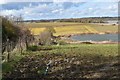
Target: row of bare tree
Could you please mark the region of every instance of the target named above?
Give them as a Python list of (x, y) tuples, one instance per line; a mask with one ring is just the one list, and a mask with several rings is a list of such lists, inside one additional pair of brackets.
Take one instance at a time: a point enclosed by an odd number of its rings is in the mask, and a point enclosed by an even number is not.
[[(18, 52), (19, 51), (20, 51), (22, 55), (23, 50), (27, 49), (30, 44), (32, 44), (32, 43), (34, 40), (34, 38), (29, 29), (26, 28), (20, 24), (18, 26), (18, 23), (15, 23), (12, 18), (0, 16), (0, 18), (2, 21), (2, 55), (6, 55), (5, 53), (7, 53), (7, 55), (6, 61), (9, 61), (10, 56), (10, 52), (14, 51), (16, 48)], [(20, 21), (19, 18), (16, 18), (16, 19)], [(15, 18), (14, 19), (15, 21)]]

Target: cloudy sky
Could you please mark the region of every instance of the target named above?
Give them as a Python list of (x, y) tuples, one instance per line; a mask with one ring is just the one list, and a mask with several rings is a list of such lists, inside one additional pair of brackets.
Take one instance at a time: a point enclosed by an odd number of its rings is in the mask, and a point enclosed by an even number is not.
[(109, 16), (111, 17), (118, 16), (118, 3), (116, 2), (8, 2), (10, 3), (0, 4), (1, 8), (0, 14), (3, 15), (13, 15), (17, 16), (22, 15), (25, 20), (29, 20), (34, 19), (32, 20), (45, 19), (56, 19), (60, 18), (58, 19), (65, 18), (74, 18), (91, 17), (96, 17)]

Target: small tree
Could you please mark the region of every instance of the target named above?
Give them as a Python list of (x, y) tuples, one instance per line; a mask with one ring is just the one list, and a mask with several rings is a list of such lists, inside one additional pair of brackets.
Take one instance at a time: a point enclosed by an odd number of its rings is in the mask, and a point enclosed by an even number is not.
[(52, 37), (54, 32), (55, 33), (56, 33), (55, 29), (52, 27), (46, 27), (45, 31), (49, 32)]
[(42, 45), (49, 45), (53, 43), (54, 39), (53, 33), (55, 33), (55, 29), (52, 27), (46, 27), (46, 28), (42, 33), (41, 31), (40, 36), (39, 43)]

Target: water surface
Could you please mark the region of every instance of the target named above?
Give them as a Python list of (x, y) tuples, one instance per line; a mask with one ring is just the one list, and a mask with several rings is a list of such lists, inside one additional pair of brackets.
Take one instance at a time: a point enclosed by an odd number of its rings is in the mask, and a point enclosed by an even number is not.
[(71, 38), (72, 40), (83, 41), (109, 41), (118, 42), (118, 34), (101, 34), (103, 35), (97, 34), (92, 34), (88, 35), (84, 35), (72, 36)]

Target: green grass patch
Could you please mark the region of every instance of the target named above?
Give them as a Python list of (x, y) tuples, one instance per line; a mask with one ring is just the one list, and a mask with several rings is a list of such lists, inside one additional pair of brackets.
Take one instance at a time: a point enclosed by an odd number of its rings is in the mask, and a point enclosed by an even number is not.
[(10, 72), (14, 70), (13, 67), (19, 63), (20, 59), (24, 57), (26, 55), (22, 55), (18, 54), (20, 55), (15, 55), (15, 53), (11, 53), (11, 56), (13, 57), (11, 57), (9, 62), (4, 62), (2, 65), (2, 72), (5, 73)]

